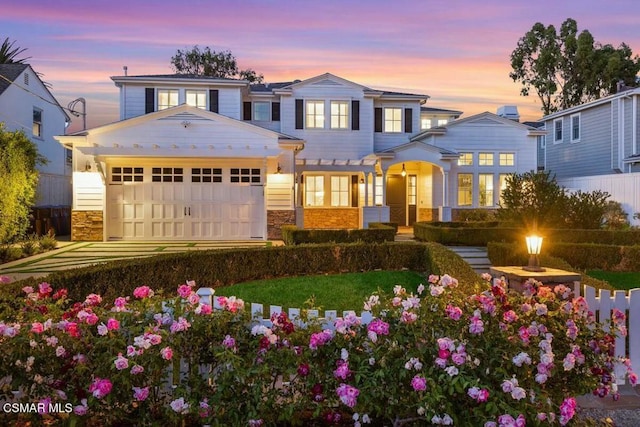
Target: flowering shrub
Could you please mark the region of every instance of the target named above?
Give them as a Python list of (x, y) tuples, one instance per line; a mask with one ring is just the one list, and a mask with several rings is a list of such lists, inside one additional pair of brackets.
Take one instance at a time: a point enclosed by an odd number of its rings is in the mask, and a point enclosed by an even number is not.
[(614, 363), (624, 363), (632, 384), (638, 380), (627, 361), (613, 358), (615, 334), (624, 334), (624, 313), (615, 313), (609, 325), (597, 324), (583, 297), (574, 298), (566, 285), (551, 289), (529, 280), (523, 294), (509, 293), (500, 279), (489, 283), (475, 295), (462, 294), (455, 278), (430, 276), (427, 286), (420, 285), (415, 294), (396, 286), (393, 296), (373, 295), (363, 305), (373, 313), (373, 320), (364, 326), (354, 314), (337, 319), (330, 329), (303, 313), (300, 319), (291, 319), (284, 313), (273, 315), (268, 325), (252, 320), (241, 299), (218, 297), (219, 310), (200, 302), (193, 281), (179, 286), (175, 298), (162, 297), (146, 286), (136, 288), (131, 297), (120, 296), (112, 302), (92, 293), (82, 302), (69, 301), (65, 290), (55, 290), (47, 283), (25, 288), (22, 309), (0, 322), (0, 401), (28, 403), (60, 403), (72, 410), (47, 413), (45, 404), (40, 413), (2, 415), (38, 421), (42, 418), (105, 425), (134, 420), (137, 425), (165, 424), (190, 425), (344, 425), (399, 425), (416, 422), (439, 425), (500, 426), (569, 425), (577, 410), (574, 397), (592, 391), (600, 396), (617, 395), (613, 373)]

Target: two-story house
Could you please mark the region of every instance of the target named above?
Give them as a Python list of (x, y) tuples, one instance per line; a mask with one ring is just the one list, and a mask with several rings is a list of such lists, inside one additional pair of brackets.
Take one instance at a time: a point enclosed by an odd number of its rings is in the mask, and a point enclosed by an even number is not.
[(77, 240), (128, 239), (255, 239), (278, 238), (281, 225), (294, 224), (307, 228), (359, 228), (375, 221), (392, 221), (405, 226), (417, 220), (450, 219), (457, 208), (496, 207), (501, 174), (535, 168), (535, 129), (487, 112), (460, 121), (458, 111), (425, 108), (426, 95), (375, 90), (328, 73), (302, 81), (253, 85), (245, 81), (181, 75), (125, 76), (111, 77), (120, 91), (120, 121), (56, 139), (74, 150), (73, 238)]
[(640, 144), (640, 88), (630, 88), (620, 85), (617, 93), (606, 97), (545, 116), (541, 121), (548, 133), (539, 146), (539, 169), (551, 171), (557, 179), (559, 184), (571, 190), (591, 191), (600, 190), (609, 193), (611, 200), (619, 202), (633, 225), (640, 225), (640, 219), (636, 214), (640, 212)]
[(39, 174), (36, 207), (51, 206), (71, 206), (71, 151), (57, 143), (53, 136), (64, 134), (70, 118), (29, 64), (11, 63), (9, 64), (0, 64), (0, 122), (4, 123), (5, 129), (12, 131), (20, 130), (36, 144), (39, 154), (48, 160), (46, 164), (38, 166)]

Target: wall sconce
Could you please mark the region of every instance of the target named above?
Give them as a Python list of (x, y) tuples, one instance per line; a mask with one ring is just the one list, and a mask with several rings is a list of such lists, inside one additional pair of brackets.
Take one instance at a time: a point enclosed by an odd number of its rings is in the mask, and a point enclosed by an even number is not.
[(529, 261), (527, 266), (523, 267), (524, 271), (539, 272), (543, 272), (547, 270), (540, 267), (539, 260), (539, 256), (541, 249), (543, 238), (539, 236), (535, 235), (531, 235), (526, 237), (527, 250), (529, 255)]
[(360, 178), (360, 184), (364, 184), (365, 183), (364, 178)]
[(91, 171), (91, 167), (92, 169), (90, 162), (87, 160), (86, 162), (84, 171), (87, 172)]
[(191, 123), (189, 122), (191, 121), (185, 120), (181, 122), (181, 125), (185, 128), (189, 127)]
[(276, 174), (281, 174), (282, 169), (280, 164), (278, 163), (277, 165)]
[(405, 168), (405, 164), (403, 162), (401, 174), (402, 177), (406, 177), (407, 173)]

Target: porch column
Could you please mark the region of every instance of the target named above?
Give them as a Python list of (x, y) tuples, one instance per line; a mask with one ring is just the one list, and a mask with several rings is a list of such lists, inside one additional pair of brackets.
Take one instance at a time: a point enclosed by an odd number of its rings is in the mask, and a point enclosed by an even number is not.
[(364, 180), (363, 178), (364, 184), (364, 206), (367, 207), (369, 206), (369, 196), (368, 192), (369, 186), (369, 175), (367, 172), (363, 172)]
[(382, 170), (382, 183), (383, 181), (382, 190), (382, 206), (386, 206), (387, 204), (386, 192), (387, 190), (386, 175), (386, 171), (384, 170)]
[(443, 206), (449, 206), (449, 182), (448, 184), (449, 176), (449, 172), (443, 169)]

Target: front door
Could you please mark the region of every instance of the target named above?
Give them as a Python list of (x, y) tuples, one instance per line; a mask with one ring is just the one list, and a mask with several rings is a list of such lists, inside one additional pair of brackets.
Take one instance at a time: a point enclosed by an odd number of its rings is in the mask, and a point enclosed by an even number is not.
[(406, 178), (399, 174), (397, 175), (389, 175), (387, 182), (387, 204), (390, 209), (390, 221), (396, 223), (400, 226), (407, 226), (406, 211)]

